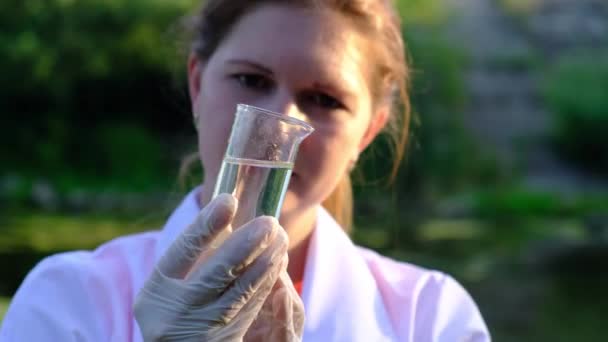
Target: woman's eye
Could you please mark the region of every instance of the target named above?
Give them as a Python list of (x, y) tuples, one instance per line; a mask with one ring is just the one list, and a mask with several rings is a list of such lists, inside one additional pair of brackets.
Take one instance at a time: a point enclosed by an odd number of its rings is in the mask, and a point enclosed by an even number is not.
[(326, 94), (320, 93), (312, 93), (314, 94), (310, 94), (310, 100), (315, 104), (323, 108), (330, 109), (339, 109), (344, 107), (343, 104), (333, 97)]
[(269, 89), (272, 85), (270, 80), (264, 76), (255, 74), (236, 74), (232, 77), (237, 80), (242, 87), (251, 89), (256, 90), (264, 90)]

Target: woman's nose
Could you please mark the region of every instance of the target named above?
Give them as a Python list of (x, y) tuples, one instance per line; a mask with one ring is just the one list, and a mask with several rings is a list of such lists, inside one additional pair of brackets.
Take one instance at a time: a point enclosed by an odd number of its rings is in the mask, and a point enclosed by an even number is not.
[(264, 108), (287, 116), (296, 118), (301, 120), (306, 121), (306, 116), (301, 110), (294, 96), (286, 92), (278, 92), (270, 98), (268, 102)]

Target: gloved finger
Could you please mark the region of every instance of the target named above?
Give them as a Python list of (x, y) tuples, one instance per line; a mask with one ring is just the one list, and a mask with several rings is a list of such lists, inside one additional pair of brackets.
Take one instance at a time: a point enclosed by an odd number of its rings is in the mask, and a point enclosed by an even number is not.
[(303, 317), (303, 305), (301, 305), (301, 301), (286, 272), (282, 272), (279, 277), (275, 286), (267, 299), (258, 316), (262, 321), (256, 322), (260, 325), (267, 325), (272, 327), (260, 341), (300, 341), (302, 332), (302, 325), (300, 322)]
[(229, 228), (229, 224), (233, 219), (236, 209), (237, 203), (233, 196), (226, 194), (221, 194), (211, 201), (199, 214), (196, 219), (171, 245), (158, 263), (158, 270), (167, 277), (180, 279), (184, 278), (209, 243), (224, 230)]
[(298, 341), (302, 334), (304, 325), (305, 317), (304, 305), (300, 296), (294, 286), (289, 276), (286, 272), (280, 274), (278, 283), (282, 285), (283, 292), (282, 293), (286, 298), (284, 299), (289, 301), (288, 306), (278, 307), (280, 310), (284, 310), (284, 312), (288, 313), (289, 325), (290, 330), (297, 338)]
[[(251, 221), (242, 227), (234, 231), (216, 252), (207, 259), (205, 263), (192, 271), (188, 276), (186, 280), (204, 284), (207, 296), (218, 296), (225, 291), (228, 286), (234, 282), (245, 269), (249, 265), (266, 249), (276, 240), (277, 232), (282, 229), (275, 218), (263, 216)], [(199, 301), (192, 297), (192, 304)], [(192, 295), (199, 295), (198, 291)], [(202, 298), (202, 300), (207, 300), (207, 298)]]
[(260, 342), (267, 341), (272, 334), (275, 326), (274, 321), (272, 304), (273, 306), (273, 299), (275, 296), (275, 292), (281, 288), (281, 276), (284, 272), (281, 272), (278, 279), (273, 286), (270, 293), (264, 302), (250, 327), (249, 328), (243, 340), (249, 342)]
[(300, 341), (303, 330), (304, 316), (304, 310), (303, 305), (297, 293), (292, 293), (291, 289), (279, 279), (278, 283), (282, 283), (282, 288), (275, 292), (271, 293), (272, 299), (272, 314), (274, 325), (269, 340), (276, 341)]
[(273, 327), (270, 340), (275, 341), (290, 341), (292, 336), (294, 335), (292, 318), (293, 302), (285, 288), (281, 287), (271, 294), (272, 306), (271, 304), (272, 316), (276, 322)]
[(276, 237), (271, 244), (234, 282), (221, 296), (218, 302), (222, 303), (221, 307), (224, 311), (220, 315), (228, 322), (232, 321), (237, 315), (244, 318), (248, 327), (258, 314), (261, 308), (276, 282), (281, 271), (286, 270), (287, 265), (285, 256), (287, 252), (287, 235), (281, 228)]

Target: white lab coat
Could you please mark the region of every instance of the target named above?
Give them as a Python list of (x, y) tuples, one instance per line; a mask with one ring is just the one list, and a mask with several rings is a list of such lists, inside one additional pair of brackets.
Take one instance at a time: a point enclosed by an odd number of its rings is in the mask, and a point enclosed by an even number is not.
[[(307, 314), (303, 341), (447, 341), (489, 341), (490, 337), (484, 322), (473, 300), (457, 282), (447, 275), (383, 257), (372, 251), (355, 246), (349, 238), (326, 211), (319, 207), (317, 223), (310, 243), (304, 276), (302, 297)], [(92, 251), (81, 251), (59, 254), (45, 259), (30, 272), (13, 299), (0, 330), (0, 341), (143, 341), (132, 312), (133, 301), (157, 261), (179, 233), (193, 221), (199, 210), (193, 190), (171, 216), (162, 231), (132, 235), (113, 240)]]

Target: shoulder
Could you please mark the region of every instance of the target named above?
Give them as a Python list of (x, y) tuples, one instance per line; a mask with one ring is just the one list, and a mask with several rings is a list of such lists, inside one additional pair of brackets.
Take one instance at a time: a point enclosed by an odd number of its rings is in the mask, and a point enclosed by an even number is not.
[(460, 283), (450, 276), (442, 272), (427, 269), (388, 258), (368, 249), (359, 247), (359, 252), (366, 261), (370, 271), (375, 279), (395, 328), (416, 341), (420, 340), (437, 341), (489, 341), (490, 337), (486, 326), (477, 306), (469, 294)]
[(140, 276), (148, 272), (154, 263), (155, 249), (158, 238), (158, 232), (148, 232), (118, 237), (103, 244), (91, 251), (75, 251), (57, 254), (44, 259), (28, 274), (19, 291), (26, 289), (35, 281), (40, 285), (45, 283), (66, 285), (66, 283), (87, 285), (89, 291), (94, 291), (104, 289), (115, 289), (123, 292), (130, 289)]
[[(104, 336), (115, 336), (112, 332), (118, 329), (129, 330), (127, 325), (131, 323), (130, 308), (134, 291), (144, 279), (153, 262), (157, 233), (144, 233), (118, 238), (102, 245), (93, 251), (79, 251), (57, 254), (43, 259), (27, 276), (15, 295), (4, 319), (0, 339), (21, 340), (51, 339), (56, 340), (100, 340)], [(38, 329), (26, 329), (33, 324), (37, 325)], [(122, 320), (125, 327), (115, 325)]]

